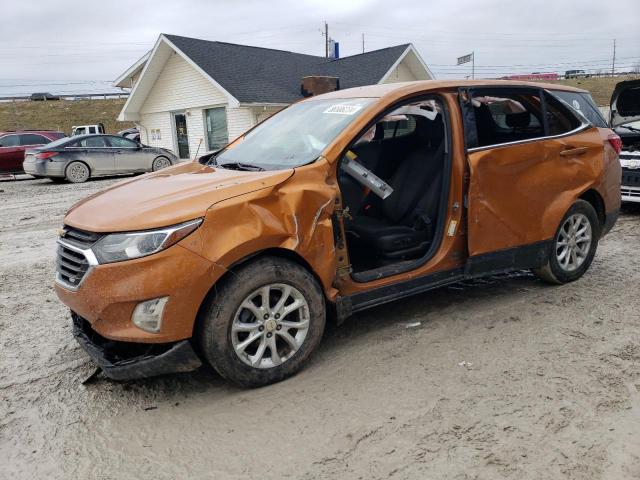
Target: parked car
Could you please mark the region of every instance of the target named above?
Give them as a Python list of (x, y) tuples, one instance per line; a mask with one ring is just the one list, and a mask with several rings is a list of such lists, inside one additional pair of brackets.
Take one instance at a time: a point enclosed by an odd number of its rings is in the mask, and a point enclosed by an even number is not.
[(24, 171), (37, 178), (50, 178), (56, 180), (64, 180), (75, 183), (85, 182), (90, 178), (103, 176), (155, 171), (168, 167), (179, 161), (171, 151), (161, 148), (146, 146), (125, 138), (113, 135), (82, 135), (62, 139), (39, 148), (35, 148), (27, 151), (24, 162)]
[(588, 78), (589, 76), (584, 70), (578, 69), (574, 69), (576, 70), (567, 70), (564, 75), (565, 79), (582, 78)]
[(135, 141), (140, 141), (140, 133), (138, 129), (138, 128), (133, 127), (118, 132), (117, 135), (125, 137)]
[(23, 173), (23, 163), (25, 155), (25, 150), (31, 148), (49, 143), (55, 140), (65, 137), (64, 133), (56, 131), (42, 130), (18, 130), (10, 131), (0, 132), (0, 174), (14, 174)]
[(610, 124), (621, 138), (622, 144), (622, 150), (620, 154), (620, 161), (622, 169), (621, 193), (623, 202), (640, 203), (640, 101), (640, 80), (633, 80), (617, 83), (610, 103), (611, 109)]
[(105, 134), (105, 129), (103, 123), (97, 123), (99, 124), (90, 125), (72, 126), (71, 136), (83, 135), (90, 134)]
[(547, 282), (562, 284), (579, 279), (591, 265), (599, 240), (614, 226), (620, 206), (619, 137), (607, 128), (594, 126), (557, 97), (558, 92), (586, 92), (558, 85), (481, 80), (468, 82), (432, 81), (380, 85), (337, 91), (297, 102), (264, 121), (220, 151), (177, 166), (114, 186), (79, 203), (67, 213), (58, 243), (56, 294), (71, 310), (76, 338), (107, 376), (119, 380), (195, 369), (204, 358), (225, 378), (243, 386), (259, 386), (285, 379), (301, 369), (322, 338), (328, 311), (339, 322), (358, 311), (471, 277), (529, 268)]
[(60, 97), (58, 95), (54, 95), (48, 92), (38, 92), (36, 93), (32, 93), (30, 97), (31, 102), (32, 101), (49, 101), (60, 100)]

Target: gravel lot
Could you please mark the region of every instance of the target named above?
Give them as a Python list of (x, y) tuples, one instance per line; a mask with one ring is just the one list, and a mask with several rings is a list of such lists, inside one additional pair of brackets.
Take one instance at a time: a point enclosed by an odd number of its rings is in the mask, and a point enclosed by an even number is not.
[(76, 201), (115, 182), (111, 178), (80, 185), (57, 185), (45, 180), (0, 181), (0, 477), (16, 479), (175, 479), (179, 478), (406, 479), (640, 479), (640, 208), (626, 209), (612, 233), (602, 241), (592, 268), (580, 282), (551, 288), (525, 273), (444, 288), (359, 314), (339, 328), (329, 328), (322, 345), (307, 369), (292, 379), (260, 390), (244, 391), (229, 386), (209, 370), (123, 384), (100, 379), (84, 386), (81, 382), (92, 370), (88, 358), (72, 339), (69, 315), (52, 290), (55, 236), (66, 210)]

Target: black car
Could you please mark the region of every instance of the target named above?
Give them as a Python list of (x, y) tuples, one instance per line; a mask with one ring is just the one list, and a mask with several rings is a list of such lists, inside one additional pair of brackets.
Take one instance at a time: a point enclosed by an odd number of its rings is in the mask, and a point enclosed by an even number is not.
[(24, 163), (24, 171), (33, 176), (64, 180), (76, 183), (81, 183), (93, 177), (132, 173), (155, 171), (175, 164), (180, 160), (170, 151), (163, 148), (146, 146), (130, 139), (115, 135), (79, 135), (69, 138), (65, 138), (26, 152)]

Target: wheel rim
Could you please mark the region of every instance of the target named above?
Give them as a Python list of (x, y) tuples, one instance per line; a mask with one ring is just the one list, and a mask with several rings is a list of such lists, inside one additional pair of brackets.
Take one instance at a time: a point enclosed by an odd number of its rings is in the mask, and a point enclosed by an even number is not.
[(169, 167), (171, 165), (168, 159), (164, 158), (159, 158), (154, 161), (154, 166), (153, 170), (156, 171), (165, 168)]
[(75, 163), (70, 166), (68, 170), (68, 175), (72, 181), (81, 181), (87, 178), (87, 171), (85, 166), (79, 163)]
[(266, 285), (250, 293), (241, 303), (235, 314), (231, 329), (232, 344), (236, 354), (245, 364), (255, 368), (263, 369), (276, 367), (287, 361), (300, 349), (308, 333), (310, 318), (308, 303), (301, 292), (291, 285), (279, 283)]
[(577, 213), (568, 217), (562, 226), (556, 239), (556, 256), (560, 267), (564, 270), (569, 272), (574, 271), (580, 267), (586, 259), (589, 253), (592, 241), (592, 229), (591, 224), (587, 216), (581, 213)]

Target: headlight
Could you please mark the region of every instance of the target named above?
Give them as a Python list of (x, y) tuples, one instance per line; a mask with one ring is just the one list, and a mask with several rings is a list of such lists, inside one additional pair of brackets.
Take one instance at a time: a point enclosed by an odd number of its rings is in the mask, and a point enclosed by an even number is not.
[(203, 219), (197, 219), (188, 222), (160, 229), (136, 232), (116, 233), (105, 236), (93, 246), (92, 250), (100, 264), (109, 263), (133, 259), (149, 255), (165, 249), (181, 240), (198, 228)]

